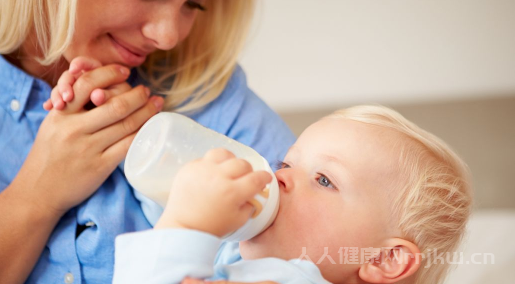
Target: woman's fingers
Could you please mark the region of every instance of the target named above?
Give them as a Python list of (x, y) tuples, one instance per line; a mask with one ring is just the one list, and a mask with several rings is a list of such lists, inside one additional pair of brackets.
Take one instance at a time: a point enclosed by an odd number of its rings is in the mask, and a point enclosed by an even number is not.
[(95, 106), (100, 106), (113, 97), (117, 95), (125, 93), (131, 90), (132, 88), (130, 85), (124, 82), (110, 87), (106, 89), (95, 89), (91, 94), (90, 99)]
[(94, 140), (93, 144), (103, 148), (103, 150), (113, 145), (118, 141), (129, 135), (136, 133), (139, 128), (151, 117), (160, 111), (163, 103), (163, 98), (154, 96), (150, 99), (146, 105), (117, 123), (105, 128), (94, 134)]
[(85, 118), (88, 124), (84, 126), (84, 130), (88, 133), (94, 133), (103, 128), (109, 126), (122, 120), (149, 102), (150, 90), (143, 86), (138, 86), (121, 95), (114, 96), (101, 106), (91, 110), (85, 114)]
[[(102, 158), (105, 162), (111, 166), (116, 166), (119, 162), (123, 160), (127, 154), (130, 146), (136, 135), (135, 130), (133, 133), (125, 137), (113, 144), (102, 152)], [(142, 123), (149, 119), (151, 115), (147, 113), (146, 117)], [(157, 111), (150, 112), (150, 114), (154, 113), (154, 115)], [(161, 100), (163, 98), (158, 98)], [(156, 107), (159, 109), (161, 107)], [(112, 165), (110, 164), (115, 163)]]
[(130, 73), (129, 69), (120, 65), (113, 64), (106, 66), (100, 67), (85, 73), (77, 79), (73, 86), (73, 90), (75, 98), (67, 106), (64, 112), (70, 113), (74, 113), (83, 109), (85, 105), (89, 102), (91, 93), (96, 89), (105, 89), (110, 86), (124, 82), (128, 77)]
[(105, 150), (101, 155), (101, 158), (108, 167), (116, 167), (125, 157), (136, 134), (136, 132), (124, 138), (117, 142), (113, 145)]
[(113, 94), (113, 96), (125, 93), (131, 90), (133, 87), (128, 84), (129, 83), (124, 82), (119, 84), (113, 85), (107, 88), (106, 90)]
[[(136, 134), (136, 129), (131, 134), (124, 137), (124, 133), (129, 132), (130, 130), (142, 125), (152, 116), (156, 113), (161, 110), (163, 103), (163, 99), (159, 97), (153, 97), (142, 110), (138, 110), (133, 116), (135, 117), (128, 117), (125, 121), (120, 121), (117, 125), (111, 126), (113, 129), (103, 129), (99, 135), (100, 141), (106, 144), (107, 139), (106, 135), (109, 136), (112, 141), (116, 141), (105, 149), (102, 154), (102, 158), (106, 163), (110, 164), (110, 163), (123, 160), (127, 154), (129, 148)], [(123, 138), (117, 140), (111, 138), (115, 136), (117, 131), (122, 131), (117, 133)], [(127, 119), (133, 119), (130, 123)]]

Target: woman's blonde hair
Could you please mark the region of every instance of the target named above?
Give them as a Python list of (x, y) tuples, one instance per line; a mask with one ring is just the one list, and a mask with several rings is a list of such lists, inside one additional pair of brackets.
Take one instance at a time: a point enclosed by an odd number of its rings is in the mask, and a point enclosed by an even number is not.
[[(165, 103), (165, 109), (184, 112), (199, 109), (215, 99), (220, 95), (229, 80), (236, 65), (238, 56), (244, 45), (254, 11), (254, 0), (233, 0), (213, 1), (206, 1), (206, 11), (199, 12), (190, 34), (184, 41), (170, 51), (159, 51), (150, 55), (139, 71), (149, 83), (153, 90), (167, 96)], [(37, 36), (37, 43), (43, 55), (38, 61), (44, 65), (50, 65), (59, 59), (72, 41), (76, 16), (77, 0), (3, 0), (0, 9), (0, 54), (8, 54), (17, 50), (27, 38), (33, 28)]]
[(60, 1), (58, 0), (27, 0), (23, 1), (11, 0), (3, 0), (0, 6), (0, 54), (8, 54), (18, 49), (27, 38), (32, 29), (36, 32), (38, 46), (44, 56), (39, 60), (42, 65), (49, 65), (58, 60), (62, 55), (72, 40), (75, 23), (77, 0)]
[[(402, 175), (400, 193), (394, 195), (391, 207), (392, 224), (398, 227), (404, 238), (411, 241), (417, 245), (423, 255), (433, 257), (433, 253), (446, 255), (454, 253), (462, 240), (472, 204), (472, 194), (469, 170), (465, 163), (440, 139), (415, 125), (398, 113), (388, 108), (380, 106), (358, 106), (340, 110), (329, 115), (328, 118), (341, 118), (386, 128), (394, 131), (406, 138), (407, 143), (399, 143), (399, 154), (398, 166)], [(434, 284), (443, 282), (450, 268), (449, 261), (445, 260), (444, 263), (427, 263), (431, 258), (423, 257), (420, 268), (412, 278), (414, 283), (419, 284), (423, 283)]]

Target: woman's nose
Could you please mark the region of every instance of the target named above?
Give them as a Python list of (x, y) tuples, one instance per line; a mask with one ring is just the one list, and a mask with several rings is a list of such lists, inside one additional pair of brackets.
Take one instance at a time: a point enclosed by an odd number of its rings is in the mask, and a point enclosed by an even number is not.
[(177, 5), (169, 6), (165, 9), (162, 9), (153, 14), (147, 23), (142, 28), (143, 35), (152, 42), (155, 48), (162, 50), (169, 50), (175, 47), (179, 41), (180, 23), (180, 6), (176, 7)]

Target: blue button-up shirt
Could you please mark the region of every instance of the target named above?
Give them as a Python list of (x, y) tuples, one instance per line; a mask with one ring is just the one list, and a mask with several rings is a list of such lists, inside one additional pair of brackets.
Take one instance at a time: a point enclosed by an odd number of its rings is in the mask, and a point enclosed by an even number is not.
[[(113, 274), (114, 256), (114, 238), (121, 233), (150, 229), (150, 225), (147, 221), (121, 168), (117, 168), (91, 197), (65, 214), (54, 229), (39, 259), (26, 283), (95, 283), (111, 283)], [(283, 158), (289, 146), (294, 142), (295, 138), (283, 121), (247, 87), (245, 76), (241, 68), (237, 67), (225, 89), (219, 97), (199, 112), (189, 116), (193, 119), (206, 126), (254, 148), (271, 163)], [(41, 123), (48, 113), (41, 106), (50, 96), (51, 88), (46, 82), (31, 76), (11, 64), (0, 55), (0, 192), (8, 186), (19, 171), (31, 148)], [(239, 258), (233, 255), (219, 257), (232, 261)], [(76, 236), (78, 226), (87, 228)], [(140, 82), (133, 75), (130, 82)], [(239, 253), (234, 249), (233, 254)]]

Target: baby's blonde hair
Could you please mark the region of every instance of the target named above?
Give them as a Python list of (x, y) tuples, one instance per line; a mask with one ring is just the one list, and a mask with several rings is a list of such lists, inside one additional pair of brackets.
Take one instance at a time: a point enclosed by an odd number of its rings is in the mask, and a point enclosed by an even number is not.
[[(469, 170), (465, 163), (440, 139), (428, 132), (420, 128), (395, 111), (381, 106), (356, 106), (350, 108), (339, 110), (329, 115), (328, 118), (341, 118), (387, 128), (398, 133), (406, 138), (407, 143), (400, 143), (398, 164), (403, 182), (399, 194), (395, 194), (391, 206), (393, 223), (401, 231), (402, 237), (415, 243), (426, 257), (437, 249), (437, 256), (441, 253), (452, 253), (456, 251), (463, 237), (467, 221), (471, 210), (472, 196)], [(442, 283), (448, 273), (450, 266), (447, 260), (442, 263), (432, 264), (426, 269), (428, 258), (423, 258), (420, 268), (412, 278), (416, 284)]]
[[(165, 102), (165, 109), (184, 112), (199, 109), (218, 97), (224, 89), (231, 76), (246, 39), (254, 11), (254, 0), (233, 0), (213, 1), (206, 1), (206, 11), (199, 12), (190, 34), (181, 44), (169, 51), (161, 51), (150, 55), (140, 70), (140, 74), (144, 74), (154, 91), (167, 95)], [(43, 55), (38, 61), (44, 65), (50, 65), (59, 60), (73, 39), (76, 18), (77, 0), (2, 0), (0, 7), (0, 54), (8, 54), (18, 50), (33, 29), (37, 37), (37, 43)]]

